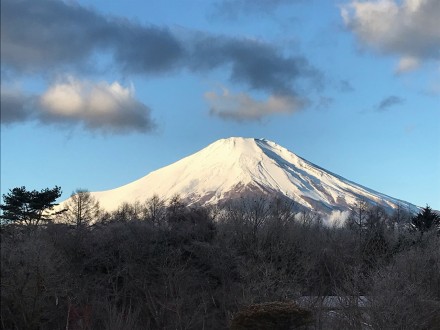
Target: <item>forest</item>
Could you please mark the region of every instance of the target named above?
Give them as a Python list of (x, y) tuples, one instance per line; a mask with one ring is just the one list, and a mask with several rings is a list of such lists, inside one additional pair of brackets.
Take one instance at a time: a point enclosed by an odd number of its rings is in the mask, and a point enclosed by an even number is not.
[(77, 190), (64, 212), (46, 212), (55, 206), (54, 200), (61, 195), (60, 187), (31, 192), (22, 187), (13, 189), (3, 196), (1, 231), (1, 328), (9, 329), (272, 329), (440, 329), (440, 216), (428, 206), (414, 213), (398, 208), (391, 215), (380, 208), (358, 201), (345, 221), (330, 227), (318, 213), (300, 209), (290, 201), (260, 196), (240, 198), (222, 206), (201, 207), (188, 205), (177, 196), (165, 201), (156, 195), (143, 203), (123, 204), (115, 212), (103, 212), (88, 191)]

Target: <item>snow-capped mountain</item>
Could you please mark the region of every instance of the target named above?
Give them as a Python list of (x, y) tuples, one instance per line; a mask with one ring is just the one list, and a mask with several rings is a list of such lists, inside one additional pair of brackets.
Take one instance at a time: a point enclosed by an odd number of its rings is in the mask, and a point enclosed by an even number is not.
[(373, 204), (380, 205), (389, 210), (396, 208), (398, 204), (406, 208), (416, 209), (414, 205), (379, 193), (343, 178), (315, 165), (273, 142), (263, 139), (233, 137), (216, 141), (200, 151), (165, 167), (152, 172), (140, 179), (115, 189), (91, 193), (100, 203), (101, 207), (109, 211), (114, 210), (124, 202), (132, 203), (136, 201), (142, 202), (155, 195), (167, 199), (177, 194), (184, 200), (192, 204), (213, 204), (236, 198), (248, 193), (265, 193), (275, 196), (284, 196), (307, 208), (327, 213), (336, 210), (346, 211), (358, 198)]

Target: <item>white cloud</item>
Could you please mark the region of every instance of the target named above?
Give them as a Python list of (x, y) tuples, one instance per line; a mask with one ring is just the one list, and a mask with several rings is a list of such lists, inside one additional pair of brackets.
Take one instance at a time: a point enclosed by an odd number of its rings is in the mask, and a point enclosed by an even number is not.
[(416, 58), (409, 56), (405, 56), (401, 58), (397, 66), (396, 71), (398, 73), (403, 73), (412, 71), (416, 69), (420, 66), (420, 60)]
[(45, 124), (58, 124), (64, 126), (81, 125), (87, 130), (111, 133), (127, 133), (132, 131), (147, 132), (155, 130), (155, 124), (150, 115), (150, 110), (147, 106), (135, 99), (134, 86), (125, 87), (117, 82), (110, 83), (102, 82), (95, 83), (90, 81), (79, 80), (72, 77), (68, 77), (63, 80), (51, 85), (42, 95), (32, 95), (12, 86), (1, 85), (1, 108), (2, 114), (1, 123), (5, 125), (29, 121), (35, 121)]
[(431, 59), (440, 60), (440, 30), (439, 26), (440, 8), (440, 0), (405, 0), (398, 2), (394, 0), (376, 0), (362, 1), (354, 0), (341, 7), (341, 15), (347, 27), (353, 31), (362, 43), (383, 53), (394, 54), (401, 57), (396, 69), (397, 72), (404, 72), (416, 69), (423, 60)]
[(266, 100), (256, 100), (246, 93), (232, 94), (227, 88), (222, 88), (222, 93), (219, 93), (212, 91), (205, 93), (205, 98), (210, 106), (210, 113), (225, 119), (239, 121), (252, 121), (259, 120), (263, 117), (275, 114), (288, 114), (299, 110), (304, 106), (304, 102), (291, 96), (272, 95)]
[(66, 80), (50, 86), (46, 92), (39, 99), (41, 115), (41, 120), (45, 122), (76, 123), (81, 123), (88, 129), (94, 129), (117, 132), (133, 130), (142, 131), (148, 131), (155, 127), (150, 118), (150, 109), (146, 106), (134, 98), (134, 86), (124, 87), (117, 82), (110, 83), (104, 82), (95, 83), (88, 81), (84, 81), (78, 80), (69, 76)]
[(66, 117), (74, 117), (88, 111), (85, 107), (87, 103), (84, 96), (84, 88), (79, 81), (69, 79), (69, 82), (51, 86), (41, 97), (40, 101), (45, 111), (55, 116)]

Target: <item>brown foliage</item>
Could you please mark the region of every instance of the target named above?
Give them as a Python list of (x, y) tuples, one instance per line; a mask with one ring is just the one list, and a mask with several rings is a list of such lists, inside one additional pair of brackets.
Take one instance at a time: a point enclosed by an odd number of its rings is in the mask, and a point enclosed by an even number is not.
[(301, 308), (293, 302), (271, 302), (267, 303), (257, 304), (248, 306), (239, 311), (233, 318), (230, 329), (233, 330), (245, 330), (249, 329), (258, 330), (287, 330), (297, 328), (308, 324), (312, 322), (311, 312), (305, 309)]

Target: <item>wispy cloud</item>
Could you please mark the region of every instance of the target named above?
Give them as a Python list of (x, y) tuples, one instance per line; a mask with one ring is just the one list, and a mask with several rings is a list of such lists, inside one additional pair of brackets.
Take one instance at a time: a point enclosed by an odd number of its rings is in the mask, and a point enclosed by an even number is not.
[(155, 124), (150, 115), (150, 109), (145, 105), (135, 99), (133, 87), (124, 87), (117, 82), (110, 84), (103, 82), (94, 83), (89, 81), (82, 81), (69, 77), (64, 80), (51, 85), (41, 96), (31, 96), (19, 91), (10, 91), (2, 89), (2, 124), (9, 124), (33, 120), (45, 124), (56, 124), (63, 126), (82, 125), (86, 130), (110, 133), (149, 132), (155, 128)]
[(406, 101), (398, 96), (392, 95), (382, 99), (376, 107), (376, 110), (379, 111), (385, 111), (389, 109), (389, 108), (397, 105), (402, 104)]
[(327, 109), (333, 104), (335, 100), (333, 98), (325, 96), (320, 96), (315, 106), (316, 109)]
[(342, 92), (347, 92), (345, 93), (352, 92), (355, 90), (350, 81), (346, 80), (341, 80), (339, 86), (339, 90)]
[(205, 98), (209, 104), (210, 108), (210, 114), (221, 118), (227, 120), (242, 122), (245, 121), (257, 121), (267, 116), (277, 114), (288, 114), (299, 110), (304, 107), (304, 101), (292, 97), (276, 95), (271, 95), (267, 100), (256, 100), (246, 93), (234, 94), (224, 87), (222, 93), (218, 93), (214, 91), (205, 93)]
[(402, 1), (388, 0), (374, 0), (362, 1), (352, 0), (348, 4), (341, 6), (341, 14), (347, 27), (359, 38), (360, 42), (382, 53), (395, 54), (401, 57), (396, 69), (398, 73), (406, 72), (416, 69), (422, 61), (431, 59), (440, 60), (440, 31), (438, 23), (440, 15), (440, 0), (406, 0)]
[(403, 56), (399, 61), (396, 68), (396, 73), (404, 73), (416, 70), (420, 65), (421, 64), (419, 59), (415, 57), (409, 56)]

